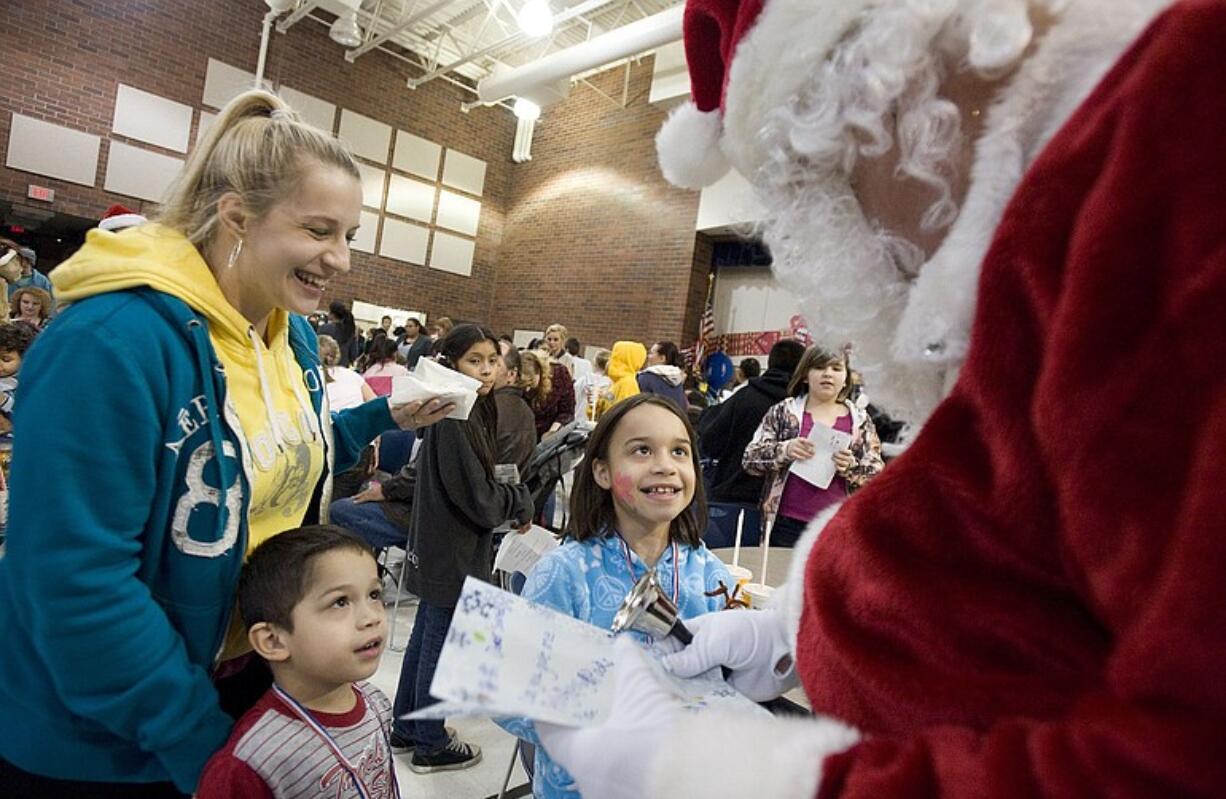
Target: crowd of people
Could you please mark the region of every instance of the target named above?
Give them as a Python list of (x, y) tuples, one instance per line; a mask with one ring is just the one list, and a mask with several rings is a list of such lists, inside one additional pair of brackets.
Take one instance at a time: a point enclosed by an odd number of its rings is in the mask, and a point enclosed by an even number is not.
[[(0, 639), (16, 657), (0, 659), (0, 725), (0, 788), (3, 796), (399, 796), (394, 756), (421, 775), (470, 767), (483, 753), (440, 720), (405, 718), (435, 702), (429, 691), (465, 579), (491, 580), (496, 541), (564, 516), (560, 546), (536, 563), (522, 589), (528, 598), (607, 630), (622, 598), (650, 570), (694, 635), (661, 661), (680, 678), (722, 667), (729, 684), (758, 703), (803, 688), (812, 718), (686, 713), (630, 634), (618, 637), (612, 712), (599, 725), (575, 729), (517, 717), (497, 722), (534, 748), (533, 795), (594, 799), (721, 794), (802, 797), (1045, 795), (1216, 796), (1226, 789), (1220, 746), (1226, 612), (1216, 599), (1226, 568), (1220, 525), (1223, 259), (1222, 203), (1226, 6), (1217, 0), (1056, 3), (687, 0), (685, 31), (695, 102), (676, 111), (657, 140), (666, 177), (681, 186), (714, 182), (732, 161), (766, 202), (776, 273), (800, 286), (818, 344), (780, 339), (761, 363), (745, 358), (728, 386), (707, 390), (674, 342), (621, 340), (591, 353), (559, 322), (522, 348), (477, 320), (385, 318), (365, 332), (343, 301), (316, 312), (332, 278), (345, 274), (361, 208), (360, 171), (344, 147), (259, 89), (233, 99), (204, 135), (155, 221), (98, 232), (47, 281), (33, 251), (0, 239), (11, 321), (0, 325), (0, 441), (10, 514), (0, 576)], [(789, 576), (767, 609), (726, 610), (730, 571), (707, 546), (715, 504), (754, 509), (773, 546), (793, 547)], [(383, 553), (403, 549), (402, 582), (419, 600), (393, 699), (369, 684), (388, 641)], [(439, 400), (392, 403), (394, 383), (427, 359), (472, 379), (477, 396), (467, 419)], [(534, 453), (578, 430), (584, 451), (572, 478), (537, 497), (531, 482)], [(905, 453), (886, 465), (880, 441), (899, 432), (889, 412), (912, 424)], [(1180, 374), (1178, 397), (1153, 390), (1155, 375)]]

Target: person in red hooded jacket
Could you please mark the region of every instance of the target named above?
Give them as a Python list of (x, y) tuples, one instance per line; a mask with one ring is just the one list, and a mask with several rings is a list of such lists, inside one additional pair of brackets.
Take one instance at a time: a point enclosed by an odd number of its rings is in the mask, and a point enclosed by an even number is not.
[(586, 799), (628, 796), (893, 797), (1226, 796), (1222, 733), (1226, 728), (1226, 546), (1221, 487), (1226, 481), (1226, 138), (1226, 5), (1222, 0), (1047, 2), (1043, 0), (688, 0), (684, 27), (695, 105), (677, 112), (658, 137), (666, 177), (692, 187), (719, 177), (729, 161), (753, 182), (771, 220), (766, 234), (779, 280), (799, 293), (817, 340), (852, 342), (875, 401), (912, 423), (909, 447), (872, 484), (809, 525), (771, 610), (722, 612), (692, 623), (694, 643), (665, 660), (681, 676), (724, 664), (734, 685), (756, 700), (802, 685), (815, 720), (684, 715), (634, 650), (619, 652), (617, 700), (607, 723), (583, 730), (537, 727), (548, 752), (576, 778)]

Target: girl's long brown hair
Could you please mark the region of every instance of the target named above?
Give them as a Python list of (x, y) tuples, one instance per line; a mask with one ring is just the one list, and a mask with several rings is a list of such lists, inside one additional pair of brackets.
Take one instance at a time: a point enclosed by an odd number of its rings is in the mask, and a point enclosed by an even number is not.
[(603, 415), (587, 441), (583, 463), (576, 474), (571, 501), (571, 513), (566, 532), (568, 536), (580, 541), (590, 538), (607, 536), (615, 527), (616, 521), (612, 493), (596, 482), (592, 467), (596, 460), (608, 461), (610, 440), (620, 421), (631, 411), (643, 405), (654, 405), (666, 409), (681, 421), (688, 436), (695, 477), (694, 495), (690, 503), (670, 524), (670, 540), (699, 547), (708, 523), (708, 513), (698, 452), (697, 434), (685, 414), (670, 400), (655, 394), (638, 394), (615, 404)]

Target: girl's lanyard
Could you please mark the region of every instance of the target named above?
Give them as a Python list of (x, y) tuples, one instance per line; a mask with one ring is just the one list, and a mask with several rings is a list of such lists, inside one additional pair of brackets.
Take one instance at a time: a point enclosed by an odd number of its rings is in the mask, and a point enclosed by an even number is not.
[[(676, 541), (672, 541), (673, 567), (673, 580), (672, 601), (675, 608), (679, 601), (679, 547)], [(630, 549), (628, 545), (619, 534), (618, 538), (624, 554), (631, 579), (635, 580), (635, 574)], [(656, 571), (655, 566), (649, 569), (649, 571)]]
[[(349, 760), (326, 728), (318, 722), (309, 710), (274, 683), (272, 689), (285, 705), (324, 742), (342, 768), (352, 779), (361, 799), (373, 799), (374, 795), (369, 789), (359, 775), (357, 767)], [(384, 736), (391, 782), (392, 799), (399, 799), (400, 795), (393, 762), (389, 735), (380, 722), (379, 726)]]

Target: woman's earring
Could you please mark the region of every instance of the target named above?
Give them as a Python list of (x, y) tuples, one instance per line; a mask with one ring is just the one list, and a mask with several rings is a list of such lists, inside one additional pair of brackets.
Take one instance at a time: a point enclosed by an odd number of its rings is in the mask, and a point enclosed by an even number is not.
[(232, 250), (228, 258), (227, 265), (227, 270), (233, 269), (241, 253), (243, 244), (243, 240), (240, 238)]

